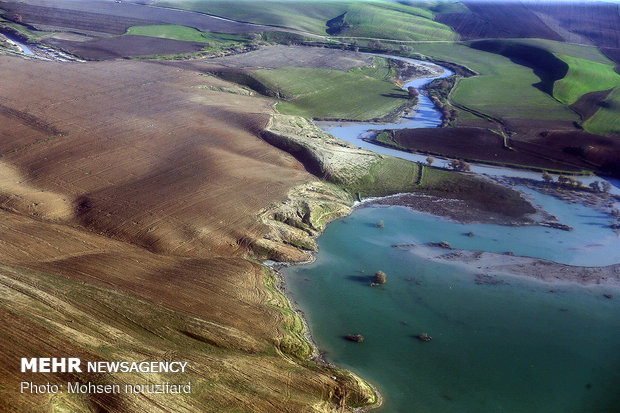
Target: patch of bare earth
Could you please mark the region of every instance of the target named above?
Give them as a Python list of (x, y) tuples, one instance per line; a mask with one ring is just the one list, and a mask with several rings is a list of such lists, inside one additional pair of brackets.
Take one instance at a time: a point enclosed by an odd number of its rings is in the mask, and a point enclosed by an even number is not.
[(344, 51), (337, 49), (309, 47), (269, 46), (247, 53), (213, 59), (213, 62), (226, 66), (244, 69), (253, 69), (262, 68), (271, 69), (290, 66), (316, 68), (338, 70), (346, 71), (354, 68), (371, 65), (374, 57), (351, 51)]
[(204, 48), (204, 44), (199, 42), (190, 42), (144, 36), (125, 35), (127, 36), (97, 38), (95, 39), (84, 41), (67, 40), (52, 38), (44, 40), (46, 44), (57, 47), (83, 59), (90, 60), (108, 60), (112, 59), (172, 54), (191, 53), (197, 52)]

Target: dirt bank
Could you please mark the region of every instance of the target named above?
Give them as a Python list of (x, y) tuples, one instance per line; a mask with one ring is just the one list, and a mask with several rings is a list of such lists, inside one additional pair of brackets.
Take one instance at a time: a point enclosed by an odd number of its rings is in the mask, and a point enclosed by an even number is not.
[(573, 266), (536, 258), (509, 255), (478, 251), (454, 249), (448, 251), (440, 247), (417, 246), (408, 248), (413, 253), (438, 262), (449, 262), (463, 265), (477, 273), (476, 282), (480, 284), (492, 284), (498, 281), (496, 276), (507, 275), (533, 278), (549, 283), (568, 282), (586, 285), (605, 285), (615, 289), (620, 288), (620, 264), (598, 267)]

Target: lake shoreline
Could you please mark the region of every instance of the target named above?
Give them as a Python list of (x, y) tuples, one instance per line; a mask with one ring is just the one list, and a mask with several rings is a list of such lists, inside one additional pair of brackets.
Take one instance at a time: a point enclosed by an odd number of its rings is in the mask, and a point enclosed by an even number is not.
[(287, 286), (287, 282), (285, 272), (286, 268), (294, 266), (301, 266), (315, 263), (318, 251), (311, 255), (311, 259), (301, 262), (290, 262), (264, 261), (261, 263), (275, 273), (276, 281), (276, 287), (280, 293), (284, 295), (288, 300), (291, 307), (298, 316), (303, 324), (304, 332), (303, 336), (314, 352), (307, 360), (321, 366), (345, 370), (352, 373), (356, 376), (374, 391), (377, 399), (375, 403), (365, 406), (355, 408), (355, 411), (361, 413), (374, 410), (381, 407), (384, 399), (379, 388), (374, 384), (369, 382), (360, 375), (327, 360), (325, 353), (321, 350), (313, 336), (307, 316), (301, 307), (294, 299), (289, 288)]

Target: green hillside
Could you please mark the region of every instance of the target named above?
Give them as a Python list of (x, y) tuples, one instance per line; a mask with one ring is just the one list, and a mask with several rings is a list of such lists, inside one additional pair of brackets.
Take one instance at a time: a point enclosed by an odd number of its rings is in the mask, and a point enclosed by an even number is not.
[(161, 0), (155, 5), (196, 11), (228, 18), (235, 20), (298, 30), (320, 35), (328, 35), (360, 37), (371, 37), (385, 39), (410, 40), (454, 40), (458, 37), (449, 27), (433, 21), (434, 15), (430, 6), (417, 7), (386, 1), (315, 1), (311, 2), (274, 0), (262, 1), (241, 0), (233, 2), (217, 0), (211, 1), (189, 0)]
[(553, 91), (554, 96), (562, 102), (570, 105), (575, 102), (583, 95), (590, 92), (610, 89), (620, 84), (620, 75), (614, 71), (614, 65), (601, 63), (566, 55), (558, 55), (559, 58), (566, 62), (569, 66), (569, 70), (566, 77), (556, 82)]
[(604, 135), (611, 135), (620, 137), (620, 86), (615, 88), (601, 104), (601, 108), (590, 118), (584, 123), (584, 128), (588, 131), (592, 133)]
[(406, 92), (385, 79), (391, 76), (391, 72), (384, 59), (375, 59), (373, 66), (346, 72), (336, 70), (287, 67), (269, 70), (260, 70), (253, 73), (253, 77), (285, 99), (276, 105), (280, 113), (302, 116), (309, 118), (322, 118), (360, 120), (368, 120), (382, 117), (410, 103)]

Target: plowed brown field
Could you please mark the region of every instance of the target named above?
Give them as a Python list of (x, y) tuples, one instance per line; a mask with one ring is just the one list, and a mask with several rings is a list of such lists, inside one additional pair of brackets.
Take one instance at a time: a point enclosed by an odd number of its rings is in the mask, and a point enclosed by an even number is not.
[[(275, 291), (262, 287), (266, 279), (261, 266), (244, 259), (253, 240), (264, 235), (266, 229), (256, 220), (259, 209), (285, 198), (290, 187), (313, 179), (295, 159), (257, 138), (272, 111), (272, 100), (211, 90), (229, 84), (201, 73), (201, 63), (189, 65), (123, 61), (76, 64), (28, 61), (3, 56), (0, 60), (0, 96), (2, 103), (0, 130), (0, 312), (4, 325), (0, 349), (0, 410), (37, 411), (57, 402), (76, 411), (209, 411), (247, 409), (254, 411), (319, 411), (327, 399), (337, 404), (343, 397), (357, 397), (349, 378), (331, 369), (304, 364), (279, 351), (289, 347), (282, 325), (290, 322)], [(90, 397), (24, 396), (17, 391), (20, 380), (63, 382), (77, 377), (43, 373), (32, 377), (18, 373), (19, 356), (78, 357), (116, 361), (172, 358), (189, 361), (191, 369), (186, 378), (192, 380), (195, 391), (190, 397), (158, 396), (94, 395)], [(105, 374), (78, 379), (117, 383), (139, 379)], [(179, 381), (173, 375), (162, 380)]]

